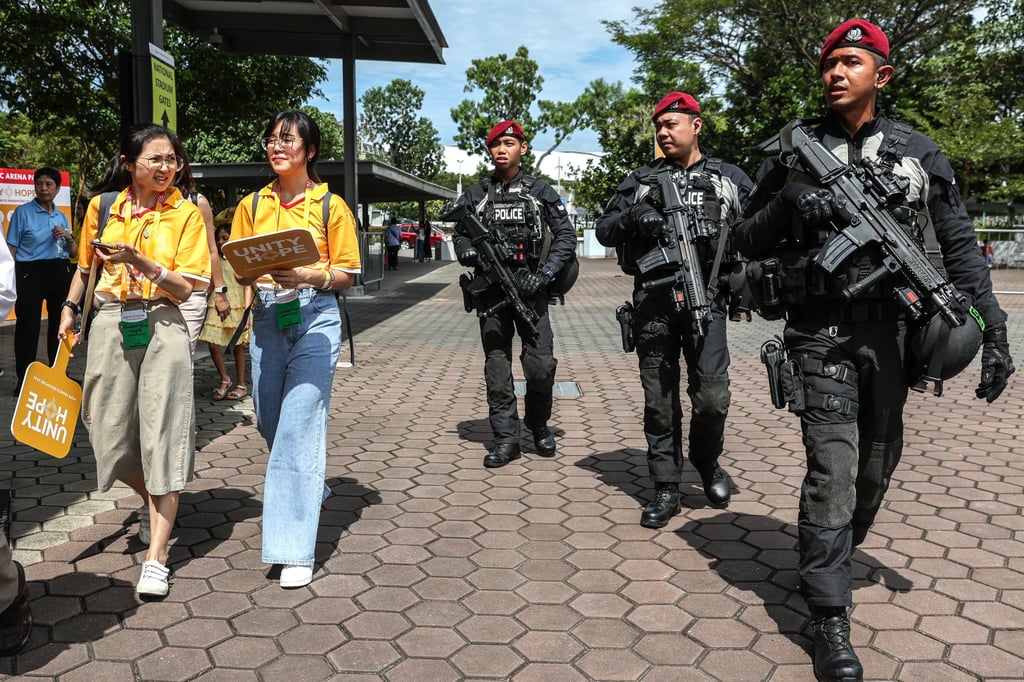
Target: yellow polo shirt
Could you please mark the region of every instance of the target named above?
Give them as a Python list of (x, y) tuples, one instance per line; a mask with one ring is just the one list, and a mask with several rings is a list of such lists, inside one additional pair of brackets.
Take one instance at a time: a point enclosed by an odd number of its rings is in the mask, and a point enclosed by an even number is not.
[[(113, 203), (101, 238), (103, 242), (112, 244), (119, 242), (131, 244), (144, 255), (167, 269), (192, 280), (206, 283), (210, 282), (210, 258), (204, 221), (197, 207), (183, 197), (177, 189), (172, 188), (155, 208), (133, 217), (127, 189), (122, 191)], [(98, 279), (95, 289), (97, 296), (105, 300), (174, 297), (125, 264), (107, 262)], [(91, 199), (81, 231), (78, 268), (88, 274), (93, 264), (94, 252), (90, 242), (97, 238), (100, 195)]]
[[(239, 202), (234, 215), (230, 241), (295, 228), (305, 228), (312, 234), (320, 257), (318, 263), (308, 266), (322, 270), (335, 269), (355, 274), (361, 272), (361, 260), (355, 220), (345, 200), (333, 193), (330, 198), (328, 227), (323, 225), (323, 199), (329, 188), (326, 183), (317, 184), (289, 205), (281, 203), (272, 182), (260, 190), (255, 216), (253, 216), (253, 194), (248, 195)], [(270, 274), (258, 278), (257, 283), (273, 286), (274, 282)]]

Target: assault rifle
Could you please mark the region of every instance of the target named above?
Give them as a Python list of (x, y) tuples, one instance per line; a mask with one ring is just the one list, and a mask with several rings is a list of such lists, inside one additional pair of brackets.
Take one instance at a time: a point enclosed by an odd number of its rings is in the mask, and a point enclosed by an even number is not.
[[(506, 307), (511, 307), (514, 315), (532, 336), (537, 334), (536, 324), (540, 318), (533, 309), (524, 304), (507, 263), (510, 257), (508, 248), (493, 231), (489, 230), (466, 205), (459, 205), (440, 217), (443, 222), (456, 222), (456, 230), (470, 239), (479, 256), (479, 275), (462, 274), (459, 285), (463, 288), (466, 311), (470, 312), (476, 307), (478, 317), (482, 318), (494, 315)], [(479, 297), (494, 284), (500, 286), (504, 296), (499, 302), (485, 309), (478, 308)]]
[(936, 313), (941, 314), (951, 327), (958, 327), (966, 321), (966, 300), (930, 261), (922, 247), (909, 234), (904, 226), (916, 216), (906, 205), (907, 179), (896, 176), (872, 159), (863, 159), (857, 167), (844, 164), (802, 123), (792, 128), (793, 149), (807, 173), (835, 196), (832, 222), (837, 232), (828, 239), (814, 258), (815, 263), (829, 273), (834, 273), (857, 249), (876, 243), (882, 254), (882, 266), (857, 282), (846, 287), (842, 293), (846, 300), (854, 300), (874, 285), (891, 276), (899, 276), (904, 284), (895, 288), (894, 295), (913, 321), (920, 321)]
[(686, 310), (690, 312), (697, 336), (704, 336), (712, 318), (700, 262), (695, 249), (696, 238), (709, 236), (695, 231), (702, 229), (700, 221), (694, 220), (689, 208), (684, 204), (670, 166), (666, 165), (659, 169), (657, 176), (667, 228), (659, 239), (659, 245), (637, 260), (637, 266), (642, 274), (666, 265), (675, 267), (672, 275), (644, 282), (642, 286), (645, 291), (669, 285), (678, 311)]

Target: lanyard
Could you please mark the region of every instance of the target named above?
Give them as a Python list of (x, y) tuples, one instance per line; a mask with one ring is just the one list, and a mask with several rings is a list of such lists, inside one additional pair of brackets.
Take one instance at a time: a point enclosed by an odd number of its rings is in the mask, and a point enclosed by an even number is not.
[[(151, 235), (154, 240), (159, 229), (162, 213), (160, 209), (165, 199), (165, 193), (161, 192), (157, 197), (156, 203), (153, 209), (144, 211), (135, 216), (132, 212), (133, 196), (132, 190), (129, 186), (121, 212), (121, 216), (125, 226), (126, 237), (132, 236), (132, 223), (138, 220), (140, 227), (132, 238), (133, 246), (139, 251), (145, 253), (142, 247), (142, 239), (148, 239)], [(133, 284), (139, 282), (139, 277), (132, 266), (124, 262), (124, 267), (129, 279), (128, 287), (122, 285), (119, 299), (123, 302), (127, 300), (129, 291), (134, 288)], [(152, 297), (153, 285), (151, 280), (146, 279), (141, 283), (140, 297), (148, 302)], [(146, 226), (144, 222), (146, 214), (153, 214), (151, 226)]]

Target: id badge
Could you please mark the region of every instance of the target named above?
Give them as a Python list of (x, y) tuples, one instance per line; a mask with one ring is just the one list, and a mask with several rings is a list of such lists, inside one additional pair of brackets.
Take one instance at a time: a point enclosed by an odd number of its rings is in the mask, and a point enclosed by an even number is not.
[(150, 340), (150, 330), (148, 324), (148, 311), (143, 308), (135, 308), (131, 309), (122, 309), (119, 326), (122, 336), (123, 348), (128, 349), (146, 347)]
[(275, 297), (275, 309), (277, 325), (279, 329), (283, 330), (293, 326), (298, 325), (301, 321), (300, 302), (296, 290), (288, 289), (277, 293)]

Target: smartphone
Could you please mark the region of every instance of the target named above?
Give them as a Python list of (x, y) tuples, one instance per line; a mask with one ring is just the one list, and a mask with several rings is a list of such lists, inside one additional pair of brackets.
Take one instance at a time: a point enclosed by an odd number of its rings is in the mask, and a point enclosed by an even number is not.
[(99, 240), (92, 240), (91, 245), (104, 251), (109, 254), (116, 252), (120, 250), (116, 245), (105, 243)]

